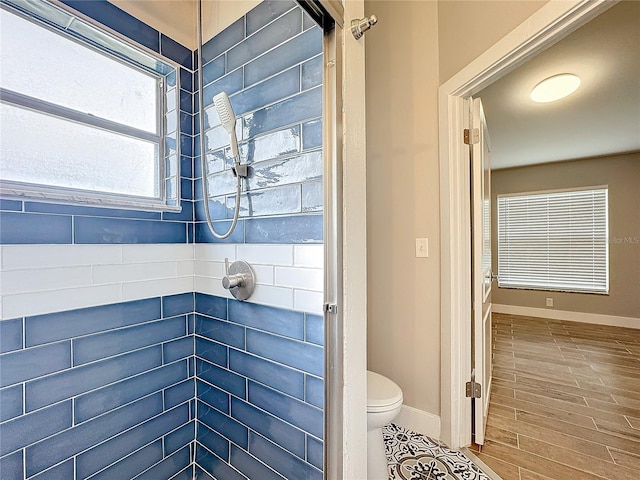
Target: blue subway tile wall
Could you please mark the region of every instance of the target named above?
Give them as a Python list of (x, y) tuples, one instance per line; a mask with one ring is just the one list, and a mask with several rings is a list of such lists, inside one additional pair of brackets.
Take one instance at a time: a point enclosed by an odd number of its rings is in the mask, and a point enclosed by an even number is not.
[[(160, 48), (159, 53), (168, 58), (182, 65), (187, 69), (193, 70), (192, 59), (193, 56), (191, 51), (177, 42), (163, 34), (160, 34)], [(182, 73), (180, 79), (184, 78)], [(189, 87), (193, 87), (191, 83)]]
[[(193, 396), (193, 381), (184, 380), (185, 369), (184, 362), (176, 362), (171, 364), (137, 375), (103, 388), (88, 393), (77, 398), (74, 402), (74, 422), (78, 424), (120, 406), (160, 390), (165, 389), (165, 405), (169, 403), (171, 407), (188, 400)], [(187, 385), (187, 396), (181, 395), (182, 402), (168, 402), (167, 397), (180, 381)], [(166, 388), (167, 385), (175, 386)]]
[(129, 478), (140, 473), (158, 463), (163, 459), (163, 454), (162, 439), (148, 445), (119, 461), (105, 470), (92, 477), (93, 480), (103, 480), (117, 478)]
[[(226, 478), (289, 478), (293, 469), (305, 478), (322, 478), (323, 406), (323, 326), (319, 316), (206, 295), (189, 293), (2, 321), (0, 331), (7, 332), (0, 374), (0, 466), (3, 472), (16, 472), (6, 479), (59, 478), (75, 464), (76, 476), (64, 477), (77, 480), (87, 478), (132, 478), (136, 475), (157, 480), (188, 473), (193, 457), (199, 468), (216, 478), (222, 471)], [(189, 366), (195, 356), (195, 369)]]
[(67, 244), (72, 243), (72, 216), (51, 215), (9, 212), (0, 212), (0, 244)]
[(65, 430), (40, 442), (30, 445), (25, 449), (26, 469), (27, 477), (34, 475), (85, 450), (90, 446), (96, 445), (149, 419), (159, 415), (163, 413), (161, 393), (159, 392), (98, 417), (92, 420)]
[(0, 210), (5, 211), (21, 211), (23, 203), (21, 201), (17, 200), (0, 199)]
[[(204, 119), (203, 144), (207, 158), (206, 180), (208, 185), (210, 209), (217, 231), (225, 231), (235, 208), (235, 180), (231, 172), (232, 160), (229, 149), (229, 138), (212, 106), (212, 97), (223, 90), (228, 94), (236, 116), (241, 161), (251, 166), (240, 201), (240, 216), (247, 221), (239, 223), (232, 238), (223, 241), (234, 243), (321, 243), (323, 238), (322, 219), (322, 119), (322, 30), (317, 26), (309, 26), (306, 13), (292, 0), (269, 0), (263, 2), (202, 47)], [(220, 242), (209, 233), (204, 216), (202, 189), (203, 175), (200, 165), (200, 142), (199, 121), (196, 115), (196, 136), (194, 140), (195, 243)]]
[(23, 330), (22, 319), (17, 319), (3, 321), (0, 325), (0, 354), (15, 350), (22, 348), (23, 342)]
[[(191, 453), (190, 446), (185, 446), (180, 450), (165, 458), (159, 463), (152, 467), (136, 478), (136, 480), (156, 480), (160, 479), (185, 480), (192, 480), (192, 472)], [(120, 478), (118, 477), (109, 477), (112, 478)]]
[[(133, 325), (161, 318), (161, 302), (157, 299), (145, 299), (97, 307), (91, 307), (65, 312), (27, 317), (24, 321), (25, 327), (25, 337), (24, 342), (27, 347), (35, 346), (70, 338), (78, 337), (99, 332)], [(91, 321), (87, 321), (90, 317)]]
[(37, 316), (0, 321), (0, 331), (8, 334), (0, 358), (0, 468), (3, 480), (60, 478), (78, 480), (97, 474), (94, 478), (112, 478), (127, 479), (145, 471), (166, 472), (168, 476), (148, 476), (155, 479), (167, 478), (186, 469), (192, 472), (191, 447), (195, 434), (195, 412), (191, 404), (196, 394), (194, 378), (189, 376), (188, 361), (194, 354), (193, 334), (188, 332), (188, 324), (195, 307), (194, 294), (184, 294)]
[(195, 299), (196, 317), (195, 334), (197, 419), (196, 434), (196, 465), (214, 478), (247, 478), (252, 479), (275, 478), (322, 478), (323, 408), (324, 397), (323, 368), (324, 351), (320, 340), (324, 334), (321, 317), (303, 313), (212, 296), (197, 293)]
[[(198, 464), (202, 467), (204, 471), (211, 475), (203, 478), (223, 479), (228, 480), (246, 480), (246, 477), (233, 468), (226, 462), (222, 461), (219, 457), (212, 453), (200, 444), (197, 444), (196, 449), (196, 457)], [(202, 477), (198, 476), (199, 480)]]
[(204, 382), (199, 379), (196, 379), (196, 396), (199, 402), (202, 402), (217, 409), (222, 412), (228, 414), (230, 411), (230, 395), (224, 391), (218, 388)]
[(19, 480), (24, 478), (23, 459), (23, 451), (19, 450), (12, 454), (0, 458), (0, 478), (18, 479)]
[(269, 383), (270, 387), (300, 399), (304, 398), (304, 391), (303, 387), (305, 378), (303, 373), (268, 361), (256, 356), (250, 355), (240, 351), (234, 350), (229, 351), (229, 368), (234, 371), (250, 379), (260, 380), (271, 379)]
[(316, 243), (318, 238), (322, 239), (323, 231), (323, 215), (318, 214), (314, 215), (309, 215), (282, 217), (251, 218), (246, 220), (244, 226), (244, 234), (246, 243), (268, 243), (272, 244), (291, 243)]
[(210, 363), (203, 359), (196, 357), (196, 374), (197, 378), (219, 388), (230, 395), (235, 395), (242, 398), (246, 397), (246, 378), (236, 374), (226, 369)]
[(51, 480), (70, 479), (74, 477), (74, 462), (70, 459), (35, 476), (30, 478), (34, 480)]
[(304, 458), (305, 434), (304, 432), (284, 422), (277, 417), (264, 412), (248, 403), (233, 397), (232, 405), (233, 416), (252, 430), (258, 433), (301, 458)]
[(290, 454), (285, 450), (261, 436), (251, 432), (250, 437), (250, 452), (256, 458), (268, 464), (286, 479), (307, 480), (322, 480), (323, 476), (321, 471), (313, 467), (310, 463), (303, 461), (297, 457)]
[[(138, 426), (112, 438), (105, 442), (80, 454), (76, 458), (76, 467), (80, 478), (85, 478), (96, 472), (100, 471), (136, 450), (162, 437), (166, 438), (185, 425), (193, 425), (194, 421), (190, 421), (190, 406), (184, 404), (150, 420)], [(158, 480), (162, 480), (159, 476)]]
[(231, 447), (230, 461), (232, 466), (248, 478), (252, 479), (254, 478), (264, 480), (281, 480), (284, 478), (260, 462), (254, 457), (248, 454), (243, 450), (233, 445)]
[[(105, 359), (103, 361), (63, 370), (51, 375), (31, 380), (25, 386), (25, 411), (31, 411), (75, 395), (80, 395), (98, 387), (117, 381), (153, 368), (158, 368), (162, 363), (161, 346), (152, 346), (141, 350)], [(28, 349), (27, 353), (36, 349)]]
[(22, 415), (23, 411), (23, 393), (21, 385), (15, 385), (12, 387), (8, 387), (0, 390), (0, 423)]
[(2, 367), (0, 371), (0, 387), (4, 387), (29, 380), (49, 374), (67, 369), (71, 367), (71, 345), (70, 341), (53, 343), (49, 345), (11, 352), (0, 356)]

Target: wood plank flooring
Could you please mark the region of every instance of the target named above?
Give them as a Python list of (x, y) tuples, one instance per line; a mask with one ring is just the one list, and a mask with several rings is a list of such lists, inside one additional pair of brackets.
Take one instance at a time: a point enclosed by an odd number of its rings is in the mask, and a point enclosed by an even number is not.
[(640, 480), (640, 330), (501, 314), (493, 314), (493, 381), (485, 444), (479, 453), (475, 447), (473, 452), (505, 480)]

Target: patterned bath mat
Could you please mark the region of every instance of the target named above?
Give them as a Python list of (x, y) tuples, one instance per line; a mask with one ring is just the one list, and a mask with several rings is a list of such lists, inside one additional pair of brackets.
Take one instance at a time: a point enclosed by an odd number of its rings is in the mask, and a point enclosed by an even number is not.
[(461, 452), (452, 450), (440, 443), (424, 435), (417, 433), (394, 424), (391, 424), (383, 428), (383, 436), (390, 480), (492, 480), (483, 471)]

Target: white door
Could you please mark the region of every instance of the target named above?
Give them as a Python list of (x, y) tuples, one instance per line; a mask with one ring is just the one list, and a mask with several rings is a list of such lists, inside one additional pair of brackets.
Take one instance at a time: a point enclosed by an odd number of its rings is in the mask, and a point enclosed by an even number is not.
[(491, 156), (488, 131), (482, 105), (480, 99), (471, 99), (471, 117), (470, 139), (472, 207), (472, 370), (473, 380), (480, 386), (473, 395), (480, 398), (473, 398), (473, 426), (474, 442), (480, 446), (484, 443), (484, 438), (489, 402), (491, 379), (491, 307), (492, 267), (491, 254), (491, 193), (490, 189), (491, 171)]

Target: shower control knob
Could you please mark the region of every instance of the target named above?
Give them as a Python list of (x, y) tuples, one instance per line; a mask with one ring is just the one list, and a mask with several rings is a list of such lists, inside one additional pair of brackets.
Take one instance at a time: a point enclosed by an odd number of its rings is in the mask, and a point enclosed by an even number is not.
[(230, 265), (227, 257), (225, 259), (225, 275), (222, 280), (222, 284), (223, 288), (228, 289), (233, 296), (239, 300), (245, 300), (251, 296), (255, 287), (255, 277), (253, 271), (248, 263), (243, 261), (235, 261)]
[(222, 282), (223, 287), (226, 289), (234, 288), (235, 287), (242, 286), (244, 282), (244, 275), (240, 274), (235, 274), (237, 275), (232, 275), (223, 277)]

